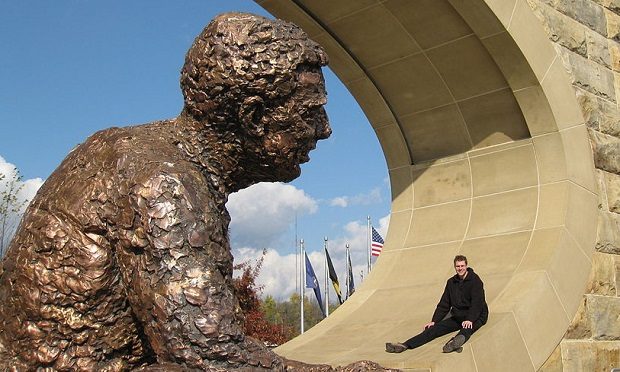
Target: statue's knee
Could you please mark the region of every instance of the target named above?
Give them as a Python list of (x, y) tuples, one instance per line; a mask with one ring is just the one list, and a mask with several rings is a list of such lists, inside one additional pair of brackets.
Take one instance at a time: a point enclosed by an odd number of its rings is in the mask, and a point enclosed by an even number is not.
[(184, 372), (189, 370), (187, 367), (177, 364), (165, 362), (165, 363), (152, 364), (147, 366), (144, 366), (134, 370), (134, 371), (145, 372)]

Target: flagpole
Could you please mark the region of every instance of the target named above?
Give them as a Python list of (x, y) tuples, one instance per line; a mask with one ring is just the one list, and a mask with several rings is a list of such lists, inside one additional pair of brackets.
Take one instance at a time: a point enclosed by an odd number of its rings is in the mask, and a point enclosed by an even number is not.
[(296, 261), (295, 264), (296, 276), (295, 274), (296, 280), (296, 291), (298, 291), (299, 290), (300, 278), (298, 271), (300, 267), (299, 262), (299, 256), (300, 258), (298, 243), (298, 236), (297, 231), (298, 233), (297, 224), (297, 213), (295, 213), (295, 236), (294, 240), (295, 250), (295, 257)]
[(370, 231), (371, 227), (371, 220), (370, 216), (367, 216), (367, 260), (368, 258), (367, 267), (367, 273), (369, 274), (371, 270), (371, 235)]
[[(302, 267), (301, 273), (302, 273), (300, 280), (301, 286), (300, 295), (300, 305), (301, 303), (300, 312), (300, 333), (303, 334), (304, 332), (304, 301), (305, 279), (305, 271)], [(300, 261), (304, 267), (305, 265), (305, 260), (304, 241), (302, 238), (300, 241), (300, 250), (301, 254)]]

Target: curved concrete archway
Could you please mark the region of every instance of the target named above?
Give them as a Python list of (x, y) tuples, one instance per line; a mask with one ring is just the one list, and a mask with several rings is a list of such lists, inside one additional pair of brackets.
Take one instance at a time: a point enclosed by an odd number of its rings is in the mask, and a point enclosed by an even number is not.
[[(369, 277), (355, 295), (334, 314), (308, 332), (277, 349), (280, 354), (293, 359), (337, 365), (368, 358), (389, 367), (426, 370), (537, 370), (559, 343), (579, 305), (589, 272), (596, 234), (596, 191), (593, 162), (584, 121), (564, 68), (526, 0), (368, 0), (360, 1), (262, 0), (257, 2), (276, 16), (297, 23), (328, 50), (332, 68), (356, 98), (375, 129), (386, 156), (392, 187), (392, 214), (384, 252)], [(429, 319), (448, 276), (452, 275), (452, 257), (459, 253), (467, 255), (473, 268), (483, 277), (491, 313), (489, 322), (467, 343), (462, 354), (440, 354), (446, 336), (414, 351), (398, 354), (385, 354), (384, 342), (409, 338)]]

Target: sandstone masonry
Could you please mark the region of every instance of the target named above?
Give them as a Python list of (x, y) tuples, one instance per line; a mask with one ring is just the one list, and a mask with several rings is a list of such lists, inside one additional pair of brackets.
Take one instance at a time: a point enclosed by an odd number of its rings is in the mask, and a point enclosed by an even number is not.
[(618, 105), (620, 101), (620, 0), (526, 0), (541, 21), (556, 49), (569, 75), (588, 127), (596, 170), (599, 192), (599, 212), (596, 251), (593, 256), (590, 279), (579, 310), (561, 342), (540, 370), (545, 372), (556, 371), (609, 371), (613, 368), (620, 368), (620, 109)]

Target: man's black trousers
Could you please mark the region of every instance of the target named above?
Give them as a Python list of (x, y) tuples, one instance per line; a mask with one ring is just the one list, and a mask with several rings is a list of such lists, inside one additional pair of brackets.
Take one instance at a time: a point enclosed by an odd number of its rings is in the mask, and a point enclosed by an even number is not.
[(470, 338), (472, 334), (480, 328), (483, 324), (481, 320), (474, 321), (472, 329), (462, 329), (462, 321), (452, 318), (447, 318), (426, 329), (421, 333), (411, 338), (403, 343), (410, 349), (416, 348), (429, 342), (436, 338), (454, 331), (460, 330), (458, 334), (464, 335), (466, 341)]

